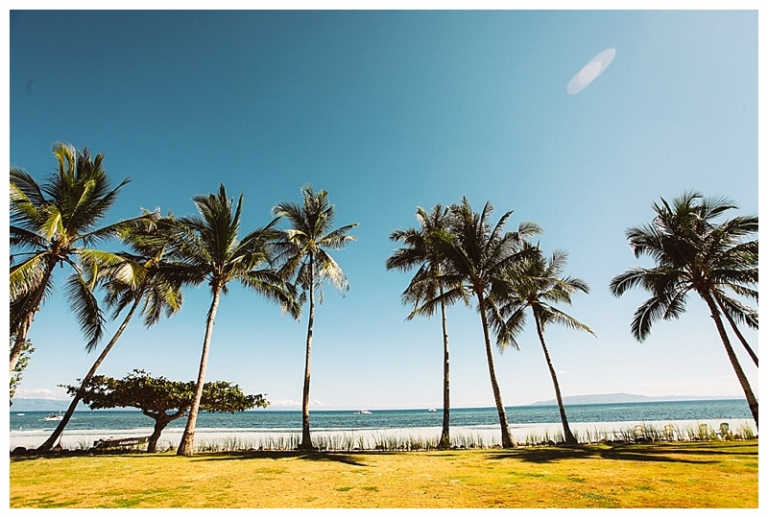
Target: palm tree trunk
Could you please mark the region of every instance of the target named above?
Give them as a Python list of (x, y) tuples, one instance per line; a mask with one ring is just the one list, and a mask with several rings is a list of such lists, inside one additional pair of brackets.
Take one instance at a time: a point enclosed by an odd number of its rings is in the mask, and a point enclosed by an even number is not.
[(51, 435), (37, 450), (50, 450), (55, 444), (65, 428), (74, 413), (75, 409), (85, 393), (85, 388), (120, 337), (126, 328), (133, 316), (141, 300), (141, 296), (137, 296), (128, 313), (118, 329), (97, 359), (83, 380), (76, 394), (64, 415), (62, 420)]
[(314, 264), (313, 257), (310, 253), (309, 260), (309, 311), (305, 359), (305, 365), (303, 389), (302, 404), (302, 440), (300, 445), (300, 449), (305, 450), (310, 450), (314, 449), (311, 438), (310, 431), (309, 406), (310, 379), (311, 369), (311, 350), (313, 330), (315, 306), (314, 295)]
[(216, 314), (219, 305), (221, 286), (215, 286), (213, 292), (213, 300), (208, 315), (198, 378), (196, 386), (194, 399), (190, 411), (186, 425), (177, 452), (178, 455), (191, 456), (194, 454), (194, 437), (196, 422), (204, 387), (204, 382), (210, 343)]
[(489, 328), (485, 311), (485, 301), (482, 293), (478, 291), (477, 295), (484, 335), (487, 359), (492, 388), (499, 419), (501, 430), (501, 440), (503, 448), (515, 448), (517, 445), (509, 430), (505, 409), (501, 397), (500, 391), (496, 377), (489, 332)]
[(759, 428), (758, 411), (758, 403), (746, 377), (746, 376), (740, 365), (728, 338), (717, 308), (717, 307), (710, 292), (699, 292), (709, 307), (713, 319), (715, 323), (724, 345), (728, 356), (744, 392), (751, 412), (757, 428)]
[[(442, 430), (438, 448), (450, 448), (451, 444), (449, 427), (450, 417), (450, 391), (449, 368), (449, 341), (447, 327), (447, 320), (445, 304), (441, 302), (441, 311), (444, 351), (444, 358), (443, 365), (444, 369), (443, 390), (443, 415)], [(440, 291), (440, 296), (444, 294), (441, 286)]]
[(546, 346), (539, 317), (534, 309), (534, 317), (535, 319), (537, 332), (540, 340), (554, 386), (564, 432), (565, 444), (575, 445), (578, 443), (569, 426), (566, 415), (560, 389), (555, 370)]
[(755, 366), (758, 366), (758, 358), (756, 354), (749, 345), (745, 338), (740, 332), (735, 322), (728, 312), (726, 311), (722, 302), (719, 297), (715, 296), (715, 300), (717, 301), (718, 305), (728, 321), (731, 327), (741, 342), (754, 362)]

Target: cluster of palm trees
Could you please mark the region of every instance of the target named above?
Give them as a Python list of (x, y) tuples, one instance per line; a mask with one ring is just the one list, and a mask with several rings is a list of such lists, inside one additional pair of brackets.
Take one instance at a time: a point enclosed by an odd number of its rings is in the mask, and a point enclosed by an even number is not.
[(467, 199), (463, 198), (461, 203), (447, 207), (438, 204), (429, 212), (419, 206), (416, 215), (420, 227), (395, 231), (390, 236), (392, 240), (404, 243), (404, 247), (396, 250), (386, 263), (388, 269), (417, 270), (402, 296), (403, 303), (414, 306), (408, 318), (420, 315), (432, 316), (439, 306), (441, 312), (444, 350), (443, 423), (439, 446), (450, 447), (449, 416), (449, 355), (446, 307), (462, 300), (467, 304), (474, 298), (480, 317), (491, 384), (501, 429), (501, 447), (508, 448), (516, 445), (508, 427), (505, 409), (495, 371), (490, 332), (495, 335), (497, 345), (502, 351), (509, 346), (519, 348), (516, 338), (524, 327), (527, 308), (533, 314), (537, 331), (554, 385), (566, 442), (573, 445), (577, 442), (569, 427), (555, 371), (544, 338), (544, 328), (549, 323), (557, 323), (592, 333), (590, 328), (552, 305), (556, 303), (570, 304), (572, 295), (579, 291), (588, 292), (588, 285), (580, 279), (561, 276), (568, 255), (564, 251), (556, 251), (547, 259), (538, 246), (529, 241), (542, 230), (534, 223), (522, 222), (516, 231), (505, 231), (504, 226), (513, 211), (506, 212), (494, 226), (491, 222), (492, 207), (488, 202), (480, 213), (475, 212)]
[[(71, 266), (72, 272), (66, 279), (66, 295), (87, 339), (86, 349), (92, 351), (104, 335), (105, 316), (96, 296), (97, 288), (103, 289), (105, 306), (113, 310), (113, 319), (127, 309), (126, 316), (84, 379), (62, 422), (40, 449), (53, 448), (82, 396), (84, 389), (136, 313), (143, 315), (145, 326), (151, 326), (164, 315), (172, 316), (183, 304), (182, 287), (209, 284), (211, 296), (194, 399), (178, 450), (180, 456), (194, 454), (194, 432), (202, 395), (213, 327), (221, 296), (227, 293), (229, 284), (234, 280), (281, 306), (283, 311), (298, 319), (308, 291), (310, 317), (308, 326), (303, 404), (303, 449), (313, 448), (309, 431), (309, 391), (311, 346), (316, 287), (326, 280), (343, 291), (348, 285), (342, 270), (329, 254), (355, 238), (347, 233), (355, 224), (333, 229), (335, 210), (324, 191), (315, 192), (309, 185), (302, 189), (303, 204), (280, 203), (273, 210), (275, 218), (265, 226), (239, 238), (243, 196), (234, 205), (222, 184), (218, 193), (192, 197), (199, 215), (177, 218), (155, 212), (107, 226), (97, 227), (126, 181), (111, 189), (100, 155), (93, 159), (86, 148), (80, 152), (68, 144), (56, 143), (52, 149), (60, 167), (42, 186), (22, 169), (12, 168), (10, 183), (10, 243), (12, 249), (10, 275), (10, 372), (14, 371), (35, 316), (53, 289), (53, 268), (58, 264)], [(110, 253), (93, 247), (106, 240), (118, 238), (129, 250)], [(276, 223), (285, 216), (294, 228), (280, 229)]]
[[(87, 149), (80, 151), (68, 144), (58, 143), (52, 148), (59, 168), (44, 184), (39, 184), (25, 171), (12, 167), (10, 174), (10, 298), (11, 374), (24, 350), (33, 319), (52, 291), (54, 266), (67, 264), (72, 271), (65, 281), (65, 294), (86, 338), (86, 350), (93, 351), (104, 336), (106, 318), (96, 296), (100, 289), (114, 320), (124, 313), (123, 320), (85, 377), (63, 420), (41, 449), (53, 448), (83, 395), (83, 390), (134, 316), (141, 315), (147, 328), (178, 311), (183, 301), (182, 287), (208, 284), (211, 294), (195, 394), (177, 454), (193, 455), (196, 420), (200, 407), (214, 323), (220, 300), (233, 280), (280, 305), (283, 311), (298, 320), (304, 303), (309, 302), (302, 407), (302, 449), (313, 449), (309, 418), (311, 356), (317, 289), (325, 280), (343, 295), (350, 283), (330, 254), (356, 239), (348, 233), (358, 224), (333, 228), (335, 211), (325, 192), (302, 187), (302, 203), (280, 203), (273, 208), (273, 221), (239, 238), (243, 195), (234, 204), (222, 184), (217, 193), (192, 197), (199, 214), (180, 218), (151, 211), (113, 225), (98, 226), (127, 180), (112, 188), (102, 165), (103, 155), (92, 158)], [(494, 367), (492, 334), (499, 349), (520, 348), (517, 339), (531, 313), (553, 383), (567, 444), (577, 442), (569, 427), (556, 374), (543, 334), (547, 325), (554, 323), (595, 334), (589, 327), (554, 306), (571, 303), (572, 295), (589, 290), (584, 280), (562, 275), (568, 255), (559, 249), (548, 256), (531, 240), (542, 231), (536, 223), (522, 222), (514, 232), (503, 229), (512, 212), (508, 211), (493, 225), (491, 204), (486, 204), (478, 214), (465, 197), (459, 204), (416, 210), (418, 228), (394, 231), (389, 238), (402, 244), (386, 261), (386, 269), (417, 270), (401, 297), (404, 304), (413, 306), (408, 318), (433, 315), (440, 309), (443, 339), (443, 422), (440, 447), (450, 447), (450, 406), (449, 355), (446, 307), (458, 302), (475, 303), (480, 318), (491, 385), (500, 422), (502, 447), (514, 447)], [(725, 319), (757, 366), (756, 354), (739, 331), (739, 324), (758, 329), (758, 313), (740, 300), (757, 300), (758, 265), (757, 216), (741, 216), (718, 223), (714, 221), (736, 206), (724, 199), (710, 200), (692, 191), (668, 203), (654, 204), (656, 216), (650, 225), (628, 229), (627, 237), (636, 256), (648, 255), (657, 262), (654, 268), (634, 268), (614, 278), (610, 288), (617, 297), (633, 287), (644, 287), (652, 296), (638, 308), (631, 326), (633, 335), (642, 342), (656, 319), (676, 319), (684, 312), (687, 295), (694, 291), (706, 302), (757, 424), (759, 406), (736, 356), (721, 317)], [(117, 238), (127, 250), (112, 253), (96, 248), (101, 242)], [(284, 218), (290, 228), (277, 227)]]

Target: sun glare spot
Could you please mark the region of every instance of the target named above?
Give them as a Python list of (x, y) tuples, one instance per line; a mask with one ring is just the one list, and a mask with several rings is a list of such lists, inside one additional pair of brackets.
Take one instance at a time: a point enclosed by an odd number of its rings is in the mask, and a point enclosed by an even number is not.
[(615, 49), (611, 48), (605, 50), (596, 56), (585, 65), (569, 82), (567, 88), (568, 93), (573, 95), (581, 91), (594, 81), (611, 63), (616, 53)]

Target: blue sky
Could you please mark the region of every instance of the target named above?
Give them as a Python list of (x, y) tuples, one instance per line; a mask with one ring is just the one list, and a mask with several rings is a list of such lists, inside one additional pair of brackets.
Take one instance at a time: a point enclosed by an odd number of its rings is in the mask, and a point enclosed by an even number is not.
[[(439, 319), (404, 321), (410, 309), (399, 303), (410, 274), (386, 271), (384, 263), (397, 245), (387, 238), (393, 230), (416, 226), (415, 208), (455, 203), (466, 195), (478, 211), (489, 201), (495, 208), (493, 220), (514, 209), (508, 228), (533, 220), (546, 231), (539, 240), (544, 251), (562, 248), (570, 253), (566, 274), (586, 280), (592, 292), (576, 296), (567, 312), (593, 328), (598, 337), (552, 326), (545, 334), (564, 395), (622, 392), (656, 395), (743, 396), (705, 305), (692, 297), (681, 320), (657, 323), (645, 343), (635, 342), (629, 328), (634, 310), (647, 296), (638, 290), (616, 300), (607, 289), (612, 277), (638, 264), (624, 238), (626, 228), (652, 220), (651, 203), (693, 189), (734, 199), (743, 214), (758, 212), (758, 11), (14, 11), (10, 13), (10, 162), (43, 181), (56, 167), (50, 146), (58, 140), (105, 155), (104, 165), (114, 182), (131, 178), (105, 223), (137, 215), (142, 207), (181, 215), (194, 213), (191, 196), (214, 192), (222, 182), (232, 198), (244, 193), (243, 230), (266, 225), (276, 202), (299, 201), (303, 184), (326, 190), (337, 209), (337, 226), (357, 222), (356, 241), (335, 256), (352, 286), (344, 298), (327, 286), (323, 305), (318, 307), (314, 337), (311, 398), (313, 410), (441, 407), (441, 337)], [(297, 323), (255, 294), (233, 285), (217, 316), (206, 379), (234, 381), (249, 393), (265, 393), (275, 409), (300, 407), (306, 318)], [(148, 330), (133, 322), (99, 372), (120, 378), (135, 367), (179, 381), (196, 378), (210, 293), (203, 287), (186, 290), (182, 312)], [(18, 392), (18, 397), (64, 397), (59, 386), (85, 375), (96, 356), (85, 354), (81, 335), (58, 288), (39, 313), (29, 335), (36, 349)], [(448, 310), (453, 407), (493, 406), (479, 319), (475, 309), (457, 306)], [(505, 405), (521, 405), (555, 397), (534, 328), (520, 337), (521, 350), (496, 351), (497, 372)], [(617, 50), (612, 64), (583, 91), (569, 96), (565, 86), (592, 58), (610, 47)], [(755, 391), (758, 373), (745, 353), (739, 356)], [(755, 348), (757, 333), (746, 333)]]

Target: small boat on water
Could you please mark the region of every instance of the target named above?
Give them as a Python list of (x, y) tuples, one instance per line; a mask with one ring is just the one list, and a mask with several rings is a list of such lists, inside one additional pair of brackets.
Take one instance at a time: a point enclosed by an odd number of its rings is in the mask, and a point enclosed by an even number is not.
[(367, 410), (359, 410), (355, 413), (358, 414), (364, 414), (368, 415), (372, 413), (371, 412)]
[(15, 415), (20, 416), (25, 416), (25, 413), (18, 413)]
[(62, 421), (64, 416), (61, 412), (57, 413), (51, 413), (47, 415), (47, 416), (43, 418), (46, 421)]
[(433, 413), (437, 412), (436, 411), (436, 409), (434, 408), (430, 408), (428, 411), (428, 412)]

